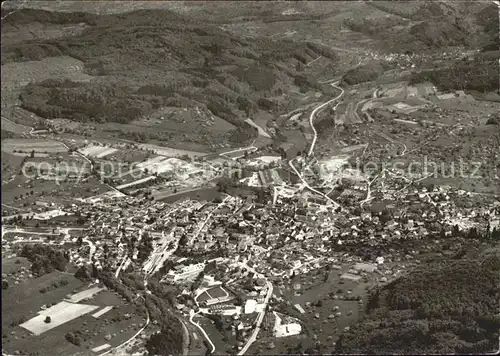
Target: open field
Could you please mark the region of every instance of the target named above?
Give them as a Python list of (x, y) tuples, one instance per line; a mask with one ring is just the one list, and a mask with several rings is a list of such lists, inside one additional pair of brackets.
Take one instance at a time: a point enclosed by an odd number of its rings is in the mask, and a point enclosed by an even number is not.
[[(2, 258), (2, 274), (9, 275), (11, 274), (16, 275), (24, 268), (25, 270), (29, 270), (31, 264), (26, 258), (22, 257), (15, 257), (11, 258)], [(8, 278), (4, 278), (2, 279), (7, 280), (10, 278), (6, 277)]]
[(8, 131), (13, 132), (19, 134), (23, 134), (23, 133), (27, 134), (30, 132), (31, 128), (27, 126), (15, 123), (2, 117), (1, 120), (1, 130), (4, 131)]
[(94, 287), (87, 289), (77, 293), (70, 296), (67, 300), (72, 303), (78, 303), (86, 299), (90, 299), (96, 294), (106, 289), (96, 286), (94, 286)]
[(159, 201), (163, 201), (167, 203), (172, 203), (176, 201), (180, 201), (190, 199), (194, 199), (202, 201), (212, 201), (216, 198), (220, 198), (221, 194), (216, 187), (211, 187), (207, 188), (197, 188), (189, 190), (185, 192), (176, 192), (172, 189), (167, 188), (158, 192), (153, 193), (154, 198)]
[[(52, 354), (61, 355), (69, 355), (73, 354), (88, 355), (94, 354), (90, 349), (106, 344), (108, 344), (114, 347), (127, 340), (137, 332), (145, 321), (145, 319), (135, 313), (134, 308), (127, 306), (122, 306), (117, 313), (113, 311), (107, 313), (98, 319), (94, 318), (90, 313), (86, 314), (65, 323), (64, 327), (54, 328), (38, 336), (32, 335), (18, 326), (15, 336), (10, 334), (6, 342), (4, 338), (3, 349), (9, 351), (18, 350), (22, 350), (26, 353), (37, 351), (44, 355)], [(69, 332), (78, 335), (81, 341), (81, 346), (75, 346), (66, 340), (65, 335)], [(110, 338), (109, 342), (107, 339), (108, 335)]]
[(152, 144), (140, 144), (139, 146), (143, 149), (148, 150), (152, 150), (155, 154), (167, 157), (176, 157), (184, 155), (187, 155), (191, 157), (196, 157), (205, 155), (206, 153), (183, 150), (165, 147)]
[(70, 180), (66, 181), (62, 177), (59, 181), (51, 180), (45, 180), (37, 179), (36, 182), (22, 176), (16, 175), (15, 179), (7, 183), (2, 185), (2, 202), (16, 208), (23, 208), (23, 206), (30, 206), (37, 202), (53, 203), (57, 205), (75, 201), (78, 198), (86, 198), (110, 191), (110, 188), (104, 184), (98, 179), (93, 177), (86, 180)]
[[(76, 354), (87, 355), (94, 354), (88, 350), (108, 343), (112, 347), (117, 346), (137, 332), (141, 324), (145, 322), (145, 316), (139, 315), (135, 306), (124, 301), (121, 296), (111, 291), (105, 290), (93, 295), (86, 303), (92, 306), (92, 309), (61, 300), (73, 290), (80, 290), (88, 296), (95, 288), (89, 288), (77, 279), (78, 285), (71, 284), (41, 294), (37, 290), (45, 284), (33, 283), (45, 279), (52, 283), (53, 278), (46, 278), (55, 274), (53, 273), (36, 280), (31, 280), (24, 284), (22, 289), (23, 295), (15, 294), (18, 299), (27, 301), (19, 306), (19, 311), (14, 303), (10, 309), (16, 309), (11, 313), (15, 316), (34, 317), (39, 310), (38, 306), (31, 314), (25, 313), (23, 306), (28, 302), (32, 304), (38, 299), (38, 303), (55, 304), (55, 308), (62, 307), (58, 310), (51, 308), (40, 312), (40, 328), (51, 328), (38, 335), (34, 335), (21, 327), (10, 327), (7, 320), (3, 322), (4, 337), (3, 342), (3, 349), (9, 351), (20, 350), (26, 354), (36, 351), (46, 354), (54, 353), (60, 355)], [(81, 346), (76, 346), (68, 342), (64, 337), (69, 331), (79, 336), (82, 342)], [(5, 303), (11, 303), (11, 299), (6, 299), (6, 295), (21, 285), (16, 285), (3, 292), (3, 313), (7, 312)], [(66, 322), (64, 326), (50, 327), (51, 325), (75, 315), (76, 314), (87, 313)], [(50, 315), (52, 320), (50, 324), (44, 324), (45, 315)], [(73, 276), (57, 273), (66, 278), (74, 278)], [(93, 317), (95, 313), (100, 313), (99, 318)], [(104, 339), (109, 334), (110, 340)], [(73, 295), (80, 296), (81, 292)], [(9, 316), (4, 313), (4, 318)]]
[[(373, 284), (371, 276), (367, 284), (362, 280), (356, 282), (348, 280), (341, 280), (340, 275), (348, 271), (350, 267), (346, 266), (339, 270), (335, 269), (328, 271), (321, 269), (296, 276), (290, 283), (275, 288), (275, 295), (284, 298), (285, 304), (281, 303), (277, 310), (299, 319), (303, 327), (302, 334), (306, 335), (308, 340), (303, 340), (304, 346), (310, 344), (312, 335), (316, 335), (319, 342), (326, 347), (322, 352), (331, 352), (330, 348), (346, 327), (354, 323), (361, 314), (364, 306), (357, 301), (340, 299), (346, 297), (357, 297), (366, 300), (366, 288)], [(293, 305), (299, 304), (306, 312), (302, 315)], [(280, 347), (291, 346), (286, 343)], [(293, 338), (300, 340), (301, 336)], [(259, 348), (256, 344), (253, 348)], [(326, 280), (325, 274), (329, 276)]]
[(218, 330), (210, 319), (203, 317), (196, 317), (194, 320), (195, 322), (200, 324), (207, 334), (208, 334), (216, 349), (215, 351), (215, 355), (226, 355), (229, 351), (228, 347), (228, 343), (223, 340), (225, 336)]
[(24, 126), (30, 127), (37, 128), (44, 119), (38, 116), (34, 113), (26, 110), (20, 107), (13, 107), (15, 108), (5, 110), (2, 115), (11, 121)]
[(131, 164), (136, 163), (142, 162), (148, 159), (154, 155), (143, 150), (124, 148), (120, 148), (119, 150), (106, 156), (106, 160), (109, 161), (126, 162)]
[(113, 306), (107, 306), (98, 311), (93, 314), (92, 313), (92, 317), (97, 318), (105, 314), (111, 310), (112, 310)]
[[(97, 306), (91, 305), (70, 303), (63, 301), (39, 313), (39, 315), (20, 325), (22, 327), (33, 333), (34, 335), (38, 335), (64, 324), (69, 321), (91, 312), (99, 307)], [(51, 318), (51, 322), (47, 323), (44, 321), (47, 316)]]
[[(68, 294), (78, 287), (82, 286), (82, 282), (73, 276), (57, 271), (55, 271), (38, 278), (31, 278), (22, 283), (10, 286), (8, 290), (2, 292), (2, 327), (4, 331), (11, 327), (10, 325), (21, 317), (28, 318), (37, 314), (42, 306), (59, 302)], [(49, 288), (55, 283), (59, 283), (64, 280), (68, 282), (66, 285), (61, 285), (56, 288)], [(48, 289), (44, 294), (38, 291), (45, 288)]]
[(220, 153), (220, 155), (229, 158), (234, 159), (242, 157), (246, 154), (244, 153), (251, 153), (257, 151), (257, 149), (256, 148), (252, 146), (252, 147), (241, 148)]
[(13, 174), (17, 174), (22, 166), (23, 158), (19, 156), (7, 153), (3, 151), (1, 152), (2, 172), (2, 177), (3, 181), (7, 181)]
[(93, 157), (98, 158), (102, 158), (106, 156), (110, 155), (118, 151), (116, 148), (111, 147), (95, 146), (91, 145), (79, 150), (79, 152), (83, 154), (84, 155)]
[(2, 141), (2, 151), (4, 151), (11, 154), (15, 151), (19, 152), (20, 151), (24, 153), (29, 153), (33, 151), (41, 153), (54, 153), (67, 152), (68, 150), (64, 145), (59, 142), (55, 141), (35, 139), (7, 139)]
[[(70, 78), (76, 81), (86, 81), (93, 78), (83, 73), (83, 63), (77, 59), (66, 56), (56, 57), (44, 58), (38, 61), (29, 61), (17, 63), (2, 63), (1, 80), (2, 108), (6, 107), (10, 107), (20, 103), (18, 98), (22, 88), (31, 82), (39, 82), (56, 76)], [(2, 37), (4, 36), (4, 32), (2, 32)]]

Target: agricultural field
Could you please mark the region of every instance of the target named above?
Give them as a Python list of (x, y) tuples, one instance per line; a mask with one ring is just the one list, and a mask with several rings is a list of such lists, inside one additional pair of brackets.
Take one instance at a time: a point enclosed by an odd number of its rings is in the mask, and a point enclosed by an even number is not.
[[(34, 335), (20, 327), (16, 327), (4, 340), (4, 349), (13, 350), (24, 350), (28, 352), (38, 351), (44, 353), (56, 350), (57, 354), (91, 354), (87, 349), (106, 349), (120, 344), (135, 334), (145, 321), (144, 316), (138, 312), (135, 306), (129, 304), (114, 292), (103, 290), (95, 294), (94, 288), (78, 288), (82, 297), (87, 296), (83, 305), (61, 300), (65, 297), (61, 295), (54, 303), (58, 303), (50, 309), (43, 310), (39, 317), (41, 321), (37, 326), (42, 332), (38, 335)], [(75, 334), (78, 345), (72, 344), (66, 338), (68, 333)], [(50, 315), (52, 320), (50, 324), (46, 324), (41, 320)], [(24, 325), (28, 328), (33, 328), (36, 319)], [(63, 321), (63, 325), (52, 327), (51, 323), (59, 323)], [(79, 301), (80, 297), (73, 295), (73, 302)]]
[(2, 182), (6, 182), (14, 175), (18, 174), (22, 166), (23, 162), (23, 158), (19, 156), (10, 154), (2, 151), (1, 153), (2, 171)]
[(130, 163), (137, 163), (142, 162), (150, 158), (153, 154), (149, 152), (143, 150), (135, 149), (120, 148), (120, 149), (106, 156), (106, 160), (113, 161)]
[[(3, 291), (2, 296), (2, 329), (5, 334), (16, 328), (20, 323), (16, 322), (21, 318), (27, 319), (36, 315), (43, 305), (54, 304), (62, 300), (65, 296), (83, 285), (81, 281), (77, 279), (72, 275), (57, 271), (55, 271), (38, 278), (30, 278), (25, 281), (18, 284), (13, 283), (8, 289)], [(44, 289), (48, 290), (43, 293), (39, 291)], [(58, 287), (53, 288), (56, 284)]]
[[(76, 303), (71, 303), (64, 301), (44, 310), (34, 317), (22, 324), (20, 326), (37, 336), (42, 334), (67, 322), (98, 309), (98, 306)], [(45, 322), (46, 317), (50, 317), (52, 319), (50, 323)]]
[[(12, 107), (20, 104), (19, 96), (23, 88), (30, 82), (37, 82), (52, 78), (55, 76), (71, 79), (78, 81), (83, 81), (90, 80), (92, 77), (83, 73), (83, 63), (77, 59), (67, 56), (52, 57), (23, 62), (13, 63), (2, 63), (1, 79), (2, 109)], [(2, 30), (2, 40), (6, 32)], [(19, 122), (20, 124), (30, 125), (29, 123)]]
[(23, 155), (28, 154), (35, 150), (35, 154), (40, 153), (46, 154), (53, 153), (61, 153), (69, 151), (66, 146), (61, 143), (57, 141), (53, 141), (40, 139), (8, 139), (2, 141), (2, 151), (12, 154), (18, 153)]
[(39, 116), (32, 112), (26, 110), (20, 107), (15, 107), (10, 110), (7, 110), (4, 115), (10, 120), (16, 123), (26, 126), (35, 128), (44, 127), (45, 125), (45, 120)]
[(91, 145), (86, 147), (79, 150), (80, 153), (86, 156), (94, 157), (95, 158), (103, 158), (109, 155), (113, 154), (118, 151), (116, 148), (111, 147), (107, 147)]
[(93, 196), (107, 192), (111, 189), (103, 183), (98, 178), (92, 177), (81, 180), (44, 180), (38, 179), (34, 180), (17, 175), (14, 180), (2, 185), (2, 202), (16, 208), (30, 207), (37, 202), (44, 202), (50, 206), (53, 202), (56, 206), (74, 202), (76, 198), (84, 198)]
[(221, 194), (216, 187), (201, 188), (191, 189), (186, 191), (178, 190), (171, 188), (166, 188), (159, 191), (153, 192), (153, 197), (158, 201), (162, 201), (168, 203), (172, 203), (176, 201), (180, 201), (190, 199), (194, 199), (202, 201), (212, 201), (217, 198), (221, 199)]
[(4, 131), (8, 131), (13, 132), (17, 134), (28, 134), (32, 128), (27, 126), (15, 123), (2, 117), (1, 120), (1, 130)]
[(179, 157), (185, 155), (193, 158), (196, 157), (200, 157), (206, 155), (206, 153), (177, 149), (161, 146), (153, 144), (139, 144), (140, 149), (149, 150), (158, 155), (169, 157)]

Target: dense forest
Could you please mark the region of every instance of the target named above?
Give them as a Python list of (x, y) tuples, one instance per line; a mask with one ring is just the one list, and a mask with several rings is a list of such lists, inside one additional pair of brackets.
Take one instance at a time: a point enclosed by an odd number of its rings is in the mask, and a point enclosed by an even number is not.
[(381, 45), (388, 50), (395, 52), (402, 52), (409, 51), (413, 52), (441, 50), (443, 48), (461, 46), (465, 48), (472, 49), (483, 46), (498, 37), (498, 12), (495, 3), (483, 4), (467, 2), (456, 2), (416, 1), (411, 3), (394, 1), (373, 1), (366, 4), (392, 15), (361, 19), (357, 18), (346, 18), (343, 25), (354, 31), (359, 32), (378, 40)]
[(500, 256), (491, 254), (476, 258), (452, 259), (421, 266), (414, 272), (372, 292), (366, 306), (367, 315), (339, 339), (335, 351), (343, 353), (392, 354), (424, 354), (467, 353), (476, 354), (494, 351), (498, 346), (500, 323), (499, 307), (500, 293)]
[(390, 64), (380, 61), (371, 61), (365, 64), (349, 70), (342, 78), (341, 84), (353, 85), (362, 83), (370, 81), (374, 81), (380, 77), (386, 70), (390, 69)]
[(411, 78), (411, 84), (420, 83), (427, 81), (434, 83), (440, 90), (474, 90), (480, 92), (499, 91), (499, 66), (498, 59), (500, 55), (500, 50), (495, 51), (487, 51), (479, 53), (471, 60), (460, 60), (448, 67), (417, 73)]
[(49, 273), (55, 270), (65, 271), (67, 263), (69, 262), (69, 257), (63, 251), (55, 249), (48, 245), (38, 244), (34, 244), (32, 245), (25, 245), (20, 253), (20, 257), (25, 257), (32, 263), (31, 268), (32, 273), (39, 276)]

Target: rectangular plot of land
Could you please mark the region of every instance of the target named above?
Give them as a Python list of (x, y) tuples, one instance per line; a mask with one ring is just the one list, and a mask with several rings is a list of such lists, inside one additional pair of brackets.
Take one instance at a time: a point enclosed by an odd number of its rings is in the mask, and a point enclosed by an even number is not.
[(93, 287), (83, 291), (70, 296), (67, 300), (73, 303), (77, 303), (85, 299), (90, 298), (94, 295), (103, 290), (105, 290), (105, 288), (101, 288), (101, 287), (97, 286)]
[[(39, 335), (58, 326), (70, 321), (90, 312), (100, 307), (94, 305), (76, 304), (62, 301), (53, 307), (46, 310), (33, 318), (22, 324), (20, 326), (36, 335)], [(45, 323), (46, 317), (50, 317), (50, 323)]]
[(227, 292), (226, 294), (220, 287), (216, 287), (209, 290), (206, 292), (213, 298), (218, 298), (227, 296)]
[(97, 318), (98, 318), (109, 311), (114, 307), (112, 306), (107, 306), (93, 314), (92, 317)]
[(118, 149), (110, 147), (106, 147), (94, 145), (91, 145), (79, 150), (83, 155), (100, 158), (114, 153), (118, 151)]
[(105, 150), (103, 150), (97, 154), (96, 155), (97, 158), (101, 158), (109, 155), (114, 153), (118, 151), (117, 149), (113, 148), (105, 148)]
[(93, 352), (97, 352), (102, 351), (111, 347), (111, 345), (109, 344), (103, 344), (103, 345), (96, 347), (92, 349)]
[(39, 152), (44, 153), (49, 153), (68, 152), (68, 148), (61, 143), (57, 141), (48, 140), (30, 139), (7, 139), (2, 141), (2, 151), (10, 153), (15, 151), (20, 152), (31, 153), (31, 151)]
[(2, 117), (1, 120), (1, 129), (7, 131), (14, 132), (20, 134), (25, 133), (29, 133), (31, 129), (30, 127), (15, 123), (6, 119)]

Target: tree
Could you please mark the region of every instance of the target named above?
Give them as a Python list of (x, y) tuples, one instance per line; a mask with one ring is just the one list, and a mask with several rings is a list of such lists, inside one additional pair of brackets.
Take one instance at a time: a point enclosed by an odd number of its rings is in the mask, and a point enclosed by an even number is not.
[(41, 275), (52, 272), (55, 269), (62, 271), (65, 271), (69, 258), (63, 251), (54, 249), (51, 246), (39, 244), (32, 245), (25, 245), (21, 251), (20, 256), (25, 257), (32, 263), (31, 269), (34, 274)]
[(82, 342), (81, 338), (73, 333), (67, 333), (65, 336), (66, 340), (73, 344), (77, 346), (81, 346), (81, 342)]
[(152, 335), (146, 343), (145, 347), (150, 355), (155, 355), (166, 356), (174, 354), (182, 354), (182, 343), (183, 339), (182, 328), (181, 326), (174, 322), (174, 320), (169, 320), (168, 324), (166, 323), (160, 332)]
[(43, 321), (46, 323), (50, 323), (51, 321), (51, 317), (50, 316), (46, 316), (45, 320)]
[(198, 275), (195, 280), (191, 286), (191, 290), (194, 291), (200, 287), (204, 277), (204, 271), (201, 271)]
[(35, 152), (33, 149), (30, 154), (30, 158), (34, 158), (35, 154)]
[(179, 243), (180, 246), (185, 246), (187, 244), (188, 240), (187, 236), (185, 235), (184, 235), (180, 238)]
[(89, 281), (90, 279), (90, 277), (86, 267), (84, 266), (80, 266), (82, 267), (79, 267), (75, 274), (75, 277), (83, 281)]

